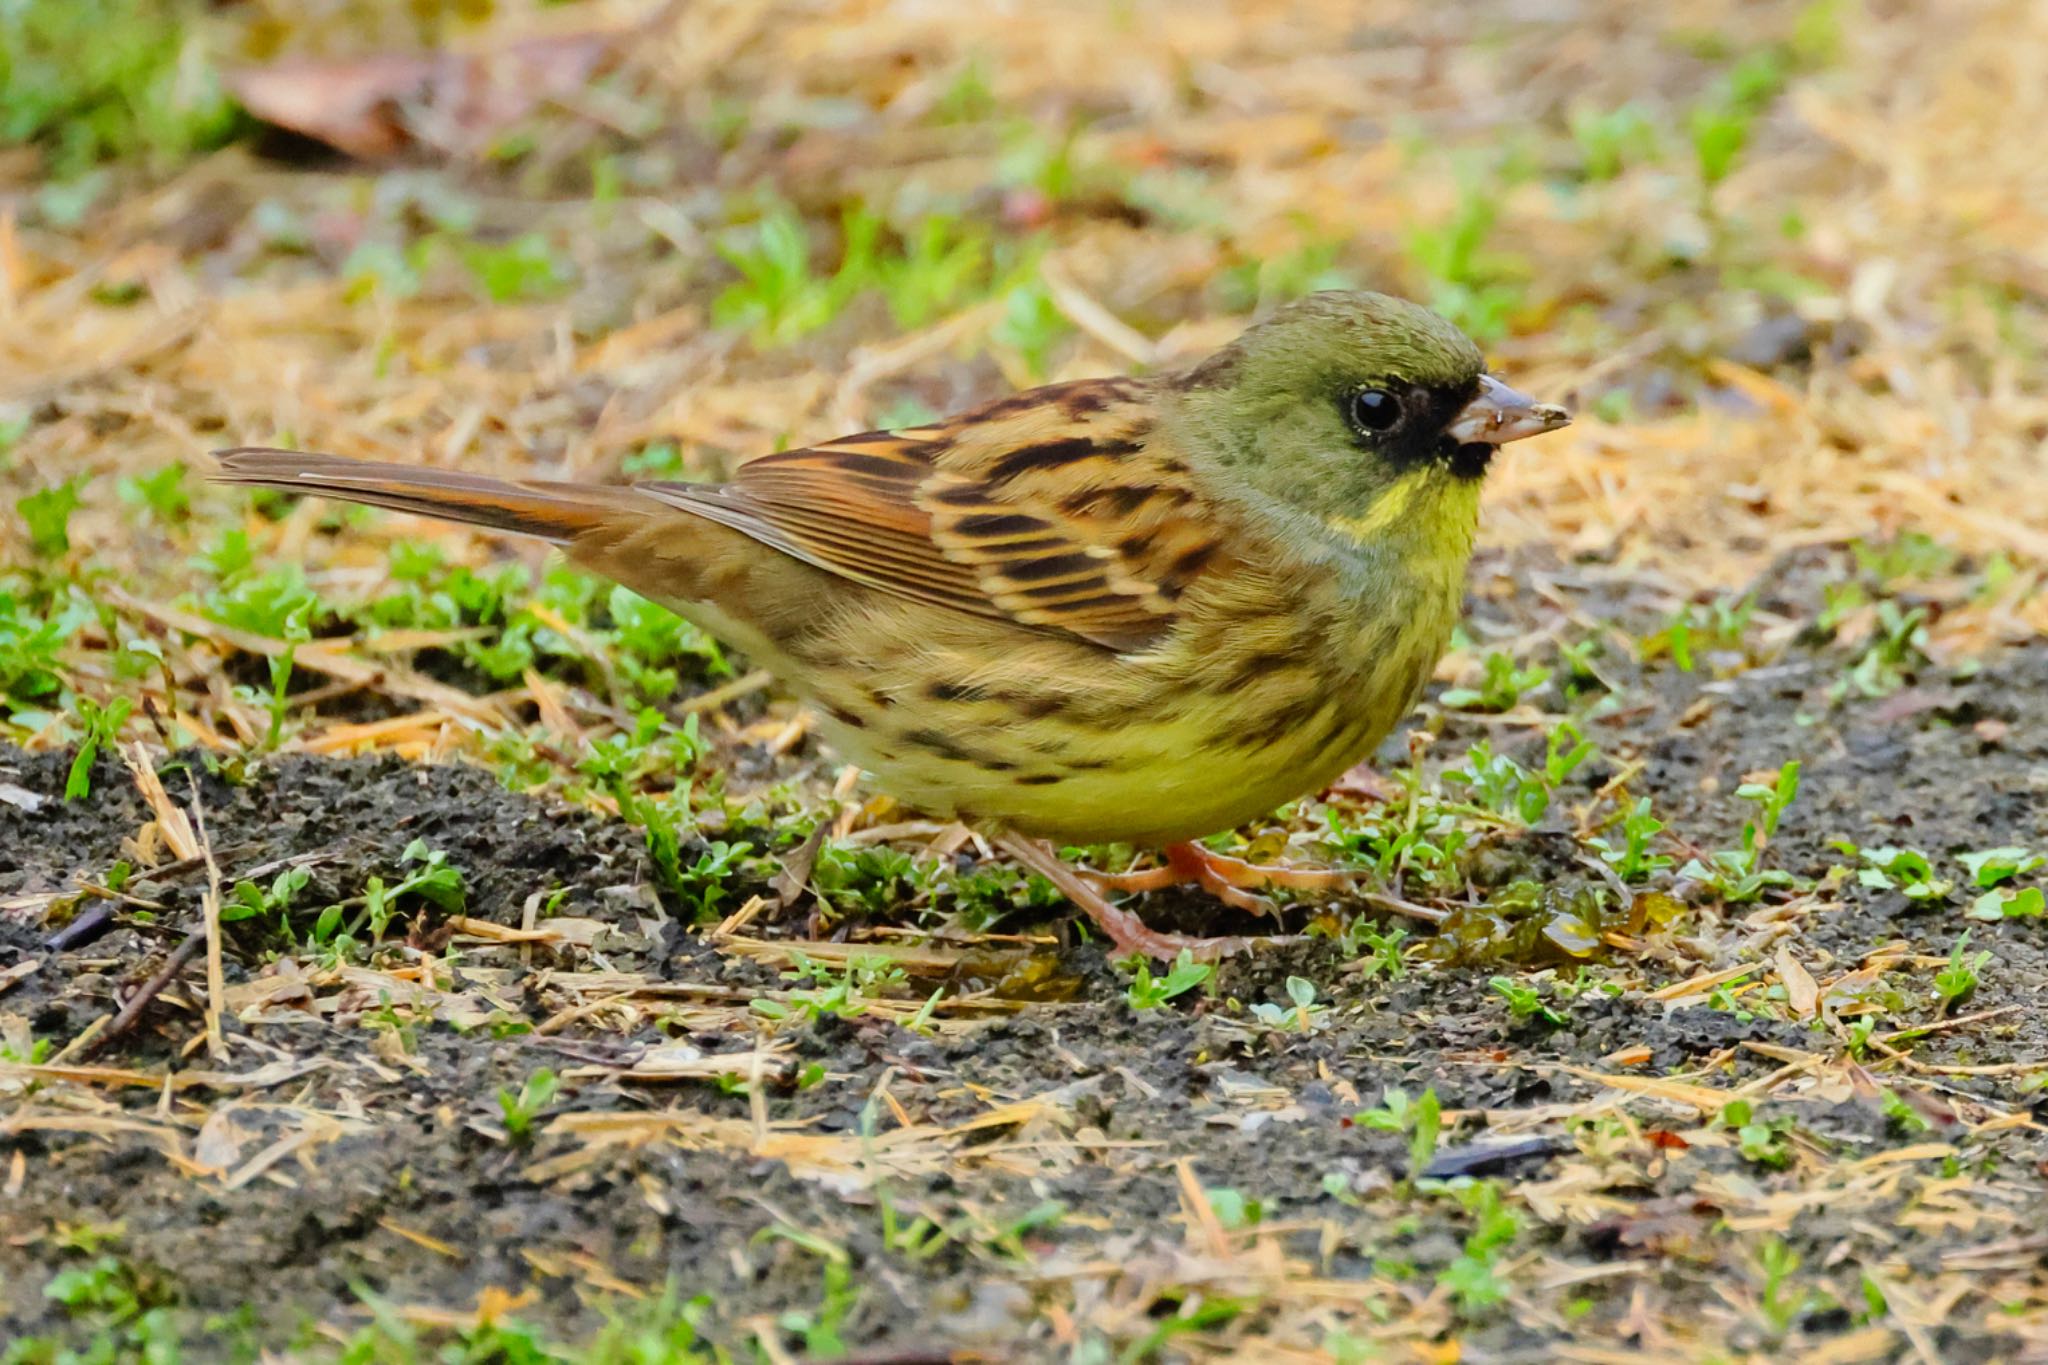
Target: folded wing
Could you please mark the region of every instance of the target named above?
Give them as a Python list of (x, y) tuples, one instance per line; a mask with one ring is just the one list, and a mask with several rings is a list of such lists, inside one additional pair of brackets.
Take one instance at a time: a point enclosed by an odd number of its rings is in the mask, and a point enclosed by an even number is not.
[(725, 485), (647, 484), (641, 490), (855, 582), (934, 605), (1072, 635), (1117, 652), (1143, 651), (1173, 628), (1184, 597), (1204, 573), (1216, 571), (1222, 554), (1183, 460), (1155, 431), (1140, 381), (1098, 379), (1025, 392), (938, 424), (895, 432), (870, 432), (753, 460)]

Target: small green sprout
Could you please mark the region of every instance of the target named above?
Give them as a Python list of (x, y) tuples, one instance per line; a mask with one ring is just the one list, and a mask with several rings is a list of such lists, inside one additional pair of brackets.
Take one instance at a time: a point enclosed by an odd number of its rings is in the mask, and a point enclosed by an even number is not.
[(1689, 860), (1679, 873), (1681, 877), (1700, 882), (1718, 892), (1727, 903), (1740, 903), (1757, 900), (1766, 888), (1795, 886), (1799, 882), (1787, 871), (1762, 868), (1763, 856), (1783, 814), (1797, 795), (1801, 766), (1797, 760), (1784, 763), (1772, 784), (1746, 783), (1737, 789), (1736, 796), (1755, 805), (1755, 815), (1745, 824), (1739, 849), (1713, 851), (1709, 861)]
[(1859, 885), (1875, 889), (1896, 890), (1912, 901), (1944, 900), (1953, 890), (1953, 882), (1937, 876), (1930, 859), (1921, 850), (1889, 846), (1857, 849), (1865, 865), (1856, 873)]
[(1793, 1156), (1789, 1135), (1792, 1125), (1790, 1119), (1762, 1120), (1756, 1115), (1753, 1104), (1746, 1100), (1737, 1100), (1725, 1106), (1716, 1120), (1719, 1125), (1735, 1132), (1739, 1153), (1754, 1164), (1773, 1170), (1785, 1169), (1792, 1164)]
[(134, 707), (133, 698), (117, 697), (104, 706), (88, 698), (80, 697), (77, 703), (78, 718), (84, 724), (84, 733), (68, 772), (64, 795), (67, 801), (79, 800), (90, 794), (92, 768), (102, 747), (112, 745)]
[(1552, 671), (1543, 667), (1518, 668), (1510, 655), (1495, 650), (1487, 654), (1482, 665), (1482, 679), (1477, 688), (1448, 688), (1441, 696), (1442, 705), (1452, 709), (1491, 712), (1506, 712), (1518, 705), (1525, 696), (1548, 684)]
[(1471, 162), (1459, 168), (1459, 198), (1447, 220), (1415, 226), (1407, 233), (1405, 245), (1408, 258), (1428, 282), (1430, 306), (1484, 344), (1506, 334), (1511, 316), (1523, 302), (1528, 263), (1488, 246), (1506, 194), (1502, 180), (1520, 174), (1519, 167), (1499, 162), (1490, 167)]
[(1978, 989), (1981, 970), (1994, 956), (1990, 951), (1967, 952), (1971, 931), (1966, 929), (1954, 943), (1946, 965), (1936, 974), (1933, 982), (1937, 998), (1937, 1014), (1945, 1014), (1954, 1005), (1964, 1001)]
[(1802, 1289), (1795, 1292), (1787, 1288), (1789, 1281), (1802, 1263), (1799, 1254), (1780, 1238), (1773, 1237), (1762, 1244), (1758, 1252), (1758, 1264), (1763, 1276), (1763, 1283), (1758, 1298), (1758, 1306), (1769, 1334), (1773, 1340), (1785, 1337), (1812, 1301), (1810, 1295)]
[(1325, 1023), (1329, 1006), (1317, 1002), (1316, 986), (1304, 978), (1290, 975), (1285, 982), (1285, 990), (1291, 1002), (1291, 1008), (1268, 1002), (1259, 1002), (1251, 1006), (1251, 1013), (1262, 1024), (1276, 1030), (1289, 1029), (1303, 1033), (1313, 1032)]
[[(798, 1017), (813, 1022), (826, 1017), (853, 1019), (870, 1012), (875, 1001), (907, 980), (907, 973), (885, 954), (863, 953), (851, 955), (839, 970), (793, 951), (791, 968), (782, 973), (786, 980), (813, 984), (788, 992), (790, 1004), (764, 997), (751, 1001), (753, 1011), (774, 1022)], [(936, 997), (926, 1002), (927, 1008), (935, 1006)]]
[(1673, 858), (1649, 852), (1654, 837), (1666, 830), (1665, 824), (1653, 816), (1651, 798), (1646, 796), (1637, 799), (1622, 815), (1622, 839), (1619, 844), (1605, 837), (1594, 837), (1587, 841), (1625, 882), (1637, 882), (1672, 866)]
[(2008, 846), (1961, 853), (1956, 857), (1970, 874), (1975, 885), (1981, 888), (1990, 888), (2035, 871), (2048, 864), (2048, 860), (2024, 848)]
[(161, 523), (174, 526), (185, 522), (190, 510), (190, 495), (185, 486), (186, 466), (174, 463), (165, 465), (150, 473), (124, 477), (116, 483), (116, 493), (126, 502), (144, 508)]
[(288, 928), (287, 915), (293, 902), (309, 881), (310, 873), (305, 867), (293, 866), (278, 873), (266, 890), (250, 880), (237, 881), (220, 908), (220, 921), (228, 923), (274, 913), (279, 916), (280, 924)]
[(1220, 1225), (1227, 1231), (1241, 1231), (1259, 1224), (1264, 1218), (1264, 1206), (1259, 1200), (1247, 1198), (1240, 1190), (1228, 1187), (1211, 1187), (1204, 1190), (1204, 1194)]
[(81, 502), (79, 490), (84, 481), (81, 477), (34, 491), (16, 501), (15, 510), (27, 528), (29, 551), (38, 558), (55, 558), (70, 550), (69, 520)]
[(1168, 1001), (1198, 987), (1212, 975), (1214, 969), (1210, 964), (1194, 962), (1190, 950), (1183, 947), (1165, 976), (1154, 978), (1149, 961), (1142, 956), (1134, 958), (1134, 975), (1126, 993), (1127, 1002), (1134, 1010), (1149, 1010), (1161, 1007)]
[(1852, 695), (1868, 699), (1884, 697), (1898, 691), (1926, 656), (1928, 610), (1923, 607), (1904, 608), (1889, 597), (1876, 602), (1876, 628), (1860, 656), (1829, 689), (1830, 698), (1838, 702)]
[(1347, 954), (1360, 957), (1362, 971), (1367, 977), (1384, 976), (1391, 980), (1405, 976), (1406, 966), (1402, 948), (1410, 937), (1409, 931), (1398, 925), (1382, 926), (1376, 921), (1362, 915), (1354, 918), (1345, 925), (1339, 939), (1340, 945)]
[(1766, 49), (1748, 55), (1729, 70), (1712, 95), (1689, 113), (1687, 126), (1704, 197), (1731, 174), (1750, 141), (1757, 121), (1782, 89), (1786, 79), (1783, 57), (1774, 50)]
[(1419, 1097), (1412, 1099), (1404, 1089), (1390, 1086), (1383, 1091), (1380, 1106), (1353, 1114), (1352, 1122), (1361, 1127), (1410, 1135), (1409, 1179), (1418, 1179), (1434, 1158), (1442, 1129), (1441, 1104), (1433, 1088), (1426, 1089)]
[(1655, 160), (1658, 149), (1656, 129), (1642, 109), (1632, 103), (1604, 111), (1583, 107), (1573, 109), (1567, 122), (1580, 159), (1580, 178), (1591, 183), (1615, 179), (1627, 166)]
[(1995, 922), (2006, 919), (2039, 918), (2048, 913), (2048, 900), (2039, 886), (2017, 889), (1998, 887), (1984, 892), (1976, 898), (1966, 915), (1973, 920)]
[(516, 1093), (508, 1088), (501, 1088), (497, 1095), (509, 1141), (522, 1144), (529, 1141), (534, 1121), (553, 1101), (558, 1089), (558, 1079), (552, 1069), (542, 1068), (532, 1073)]
[(560, 292), (572, 279), (574, 269), (541, 232), (528, 232), (501, 243), (457, 241), (457, 253), (473, 279), (494, 303), (544, 299)]
[(1538, 1019), (1553, 1027), (1560, 1027), (1568, 1022), (1566, 1015), (1549, 1006), (1535, 986), (1506, 976), (1495, 976), (1489, 979), (1489, 987), (1506, 1001), (1512, 1018), (1518, 1023), (1532, 1019)]
[(1892, 1128), (1902, 1135), (1912, 1136), (1927, 1132), (1932, 1128), (1931, 1122), (1917, 1110), (1896, 1091), (1888, 1088), (1882, 1091), (1881, 1107)]
[(1053, 349), (1073, 328), (1046, 286), (1039, 280), (1013, 287), (1005, 297), (1003, 317), (991, 331), (991, 340), (1015, 352), (1032, 376), (1041, 377), (1049, 374)]
[(1438, 1275), (1438, 1284), (1452, 1293), (1461, 1316), (1472, 1320), (1506, 1300), (1509, 1288), (1498, 1272), (1502, 1254), (1520, 1234), (1520, 1221), (1504, 1203), (1498, 1182), (1483, 1181), (1450, 1187), (1475, 1219), (1473, 1230), (1467, 1235), (1463, 1251)]

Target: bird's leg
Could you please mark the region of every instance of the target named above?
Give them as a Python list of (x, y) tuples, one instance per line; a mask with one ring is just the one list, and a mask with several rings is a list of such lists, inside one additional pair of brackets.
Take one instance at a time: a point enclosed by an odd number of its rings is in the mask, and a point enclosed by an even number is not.
[(1277, 888), (1302, 891), (1336, 891), (1348, 888), (1363, 873), (1332, 869), (1302, 868), (1279, 864), (1259, 864), (1214, 852), (1199, 844), (1190, 842), (1168, 846), (1164, 851), (1172, 867), (1183, 871), (1184, 879), (1191, 880), (1220, 895), (1225, 887), (1250, 889)]
[(1161, 851), (1165, 861), (1161, 867), (1115, 874), (1090, 871), (1081, 873), (1100, 889), (1132, 892), (1155, 891), (1178, 885), (1196, 885), (1229, 905), (1256, 914), (1271, 913), (1272, 905), (1252, 891), (1275, 887), (1292, 890), (1335, 891), (1348, 888), (1359, 874), (1334, 870), (1255, 864), (1212, 851), (1199, 844), (1187, 842), (1167, 845)]
[(1185, 950), (1196, 960), (1208, 960), (1248, 952), (1264, 940), (1240, 937), (1199, 937), (1165, 933), (1150, 928), (1138, 916), (1109, 902), (1092, 874), (1067, 864), (1050, 843), (1005, 832), (994, 833), (992, 842), (1026, 868), (1044, 876), (1098, 926), (1109, 939), (1118, 955), (1139, 954), (1162, 961), (1171, 961)]

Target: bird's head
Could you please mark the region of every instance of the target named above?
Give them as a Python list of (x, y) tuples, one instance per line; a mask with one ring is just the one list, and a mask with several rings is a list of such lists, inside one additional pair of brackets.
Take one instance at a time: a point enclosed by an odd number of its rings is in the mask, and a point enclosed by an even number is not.
[(1275, 314), (1211, 357), (1168, 381), (1181, 415), (1202, 449), (1260, 494), (1355, 536), (1413, 518), (1471, 518), (1478, 483), (1500, 445), (1560, 428), (1571, 420), (1563, 408), (1530, 399), (1488, 374), (1479, 348), (1449, 321), (1412, 303), (1367, 291), (1312, 294)]

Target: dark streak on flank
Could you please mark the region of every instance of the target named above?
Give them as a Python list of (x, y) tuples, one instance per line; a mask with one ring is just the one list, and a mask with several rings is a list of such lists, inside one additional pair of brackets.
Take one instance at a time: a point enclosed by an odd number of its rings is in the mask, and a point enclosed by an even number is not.
[(940, 731), (929, 728), (921, 728), (903, 732), (902, 739), (904, 743), (917, 746), (949, 760), (986, 766), (992, 766), (987, 759)]
[(1247, 687), (1257, 680), (1287, 670), (1297, 662), (1296, 656), (1288, 653), (1265, 651), (1252, 654), (1242, 660), (1223, 684), (1225, 690), (1233, 692)]
[(1328, 703), (1318, 693), (1311, 693), (1270, 716), (1263, 725), (1251, 732), (1220, 735), (1216, 739), (1219, 745), (1262, 748), (1275, 744), (1293, 734), (1316, 717)]
[(824, 709), (831, 718), (841, 724), (854, 729), (866, 729), (867, 721), (856, 713), (837, 705), (825, 704)]
[[(1315, 745), (1316, 751), (1326, 753), (1338, 748), (1340, 739), (1356, 733), (1359, 717), (1355, 712), (1350, 712), (1341, 706), (1332, 707), (1330, 718), (1322, 728)], [(1358, 741), (1353, 738), (1344, 747), (1350, 747)]]
[(978, 686), (945, 682), (930, 683), (926, 689), (926, 694), (929, 699), (938, 702), (955, 702), (979, 699), (986, 695), (984, 690)]
[(1043, 786), (1057, 784), (1063, 780), (1061, 775), (1047, 773), (1026, 774), (1016, 779), (1018, 785), (1033, 786)]
[(896, 704), (896, 699), (886, 692), (872, 688), (867, 690), (867, 694), (871, 702), (879, 708), (886, 709), (892, 707)]

